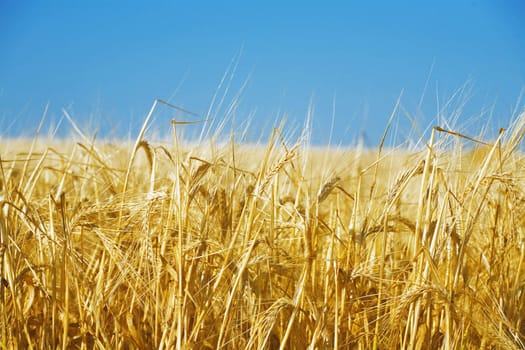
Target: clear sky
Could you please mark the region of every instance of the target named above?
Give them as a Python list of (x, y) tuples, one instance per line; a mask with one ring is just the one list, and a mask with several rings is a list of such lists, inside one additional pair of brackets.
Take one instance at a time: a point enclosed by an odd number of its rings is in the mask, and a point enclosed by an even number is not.
[[(312, 133), (315, 143), (328, 143), (332, 122), (334, 127), (332, 143), (352, 144), (363, 130), (369, 144), (377, 144), (402, 90), (402, 106), (421, 128), (441, 123), (440, 116), (477, 135), (480, 124), (496, 129), (508, 124), (525, 81), (525, 0), (421, 1), (161, 1), (30, 1), (0, 0), (0, 136), (33, 134), (46, 104), (50, 102), (46, 128), (61, 122), (63, 107), (82, 125), (93, 130), (98, 126), (103, 134), (112, 129), (112, 135), (136, 135), (155, 98), (161, 98), (205, 116), (214, 97), (218, 93), (211, 116), (216, 123), (225, 119), (240, 129), (251, 119), (246, 138), (253, 139), (265, 134), (279, 120), (285, 117), (290, 128), (302, 126), (309, 109), (313, 105)], [(396, 115), (397, 138), (417, 137), (404, 113)], [(174, 113), (165, 108), (157, 114), (153, 127), (165, 131)], [(229, 86), (218, 87), (224, 74), (233, 71), (232, 62), (236, 67)], [(454, 114), (466, 100), (466, 107), (459, 116)], [(234, 111), (227, 112), (233, 101)], [(68, 129), (65, 120), (60, 128)], [(177, 114), (177, 118), (192, 118)]]

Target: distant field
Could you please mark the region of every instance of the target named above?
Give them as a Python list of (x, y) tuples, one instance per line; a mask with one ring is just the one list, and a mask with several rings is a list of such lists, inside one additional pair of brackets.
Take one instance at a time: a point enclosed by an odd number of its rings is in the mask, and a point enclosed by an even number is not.
[(421, 151), (315, 148), (281, 139), (278, 130), (265, 145), (219, 144), (204, 141), (191, 147), (176, 140), (163, 145), (140, 136), (134, 145), (91, 142), (87, 137), (61, 141), (0, 139), (0, 231), (1, 235), (0, 348), (201, 349), (397, 349), (525, 349), (525, 159), (519, 149), (525, 130), (524, 116), (496, 140), (478, 142), (437, 128)]

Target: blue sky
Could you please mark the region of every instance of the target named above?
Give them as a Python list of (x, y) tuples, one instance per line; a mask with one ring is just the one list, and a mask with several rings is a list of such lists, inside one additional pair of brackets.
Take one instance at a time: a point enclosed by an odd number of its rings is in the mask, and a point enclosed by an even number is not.
[[(333, 123), (332, 143), (352, 144), (363, 130), (370, 144), (377, 144), (401, 92), (403, 109), (423, 128), (443, 122), (437, 118), (439, 108), (442, 116), (452, 122), (462, 102), (467, 102), (457, 122), (457, 127), (476, 135), (483, 125), (495, 130), (508, 124), (521, 91), (525, 86), (525, 20), (524, 0), (492, 1), (331, 1), (321, 2), (299, 1), (171, 1), (150, 2), (128, 1), (26, 1), (0, 0), (0, 136), (32, 135), (37, 126), (46, 103), (50, 103), (46, 125), (48, 129), (60, 122), (63, 107), (87, 130), (111, 136), (136, 135), (154, 99), (161, 98), (202, 115), (207, 114), (214, 95), (219, 94), (211, 114), (215, 124), (225, 119), (240, 130), (251, 120), (246, 139), (253, 140), (265, 135), (276, 122), (286, 117), (289, 129), (303, 125), (309, 107), (313, 105), (312, 138), (315, 143), (327, 143)], [(396, 138), (417, 137), (403, 111), (396, 116)], [(167, 130), (174, 113), (167, 109), (160, 109), (152, 129)], [(217, 87), (227, 72), (229, 84)], [(227, 108), (236, 101), (232, 114)], [(69, 129), (65, 120), (60, 130)], [(192, 118), (177, 113), (176, 118)], [(224, 104), (218, 104), (224, 94)]]

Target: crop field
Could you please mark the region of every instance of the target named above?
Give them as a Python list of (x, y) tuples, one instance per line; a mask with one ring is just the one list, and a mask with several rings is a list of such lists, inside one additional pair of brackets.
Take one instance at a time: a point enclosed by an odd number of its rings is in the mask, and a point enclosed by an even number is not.
[(525, 131), (525, 114), (492, 140), (436, 127), (418, 150), (380, 147), (374, 148), (311, 147), (306, 140), (289, 141), (276, 129), (266, 142), (250, 145), (235, 141), (220, 143), (212, 139), (193, 144), (178, 139), (177, 130), (185, 126), (173, 124), (173, 138), (167, 143), (146, 138), (145, 127), (134, 142), (97, 141), (81, 132), (62, 141), (36, 136), (31, 139), (0, 139), (0, 349), (10, 349), (364, 349), (525, 349), (525, 161), (521, 144)]

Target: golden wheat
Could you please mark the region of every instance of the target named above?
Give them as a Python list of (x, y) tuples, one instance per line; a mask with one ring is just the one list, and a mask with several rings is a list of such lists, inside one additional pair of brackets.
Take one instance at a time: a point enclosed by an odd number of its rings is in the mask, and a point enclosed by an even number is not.
[[(0, 348), (46, 348), (113, 349), (136, 348), (235, 349), (373, 349), (397, 348), (418, 349), (525, 349), (525, 162), (519, 147), (525, 131), (524, 116), (494, 142), (476, 140), (455, 131), (436, 128), (423, 151), (382, 150), (378, 152), (314, 149), (300, 143), (289, 145), (272, 137), (265, 148), (229, 143), (209, 154), (204, 144), (190, 147), (175, 138), (171, 147), (146, 139), (144, 129), (134, 145), (95, 143), (82, 134), (80, 142), (58, 142), (37, 138), (31, 141), (0, 140)], [(476, 148), (464, 150), (464, 143), (476, 142)]]

